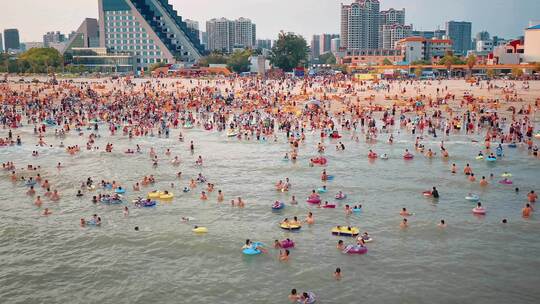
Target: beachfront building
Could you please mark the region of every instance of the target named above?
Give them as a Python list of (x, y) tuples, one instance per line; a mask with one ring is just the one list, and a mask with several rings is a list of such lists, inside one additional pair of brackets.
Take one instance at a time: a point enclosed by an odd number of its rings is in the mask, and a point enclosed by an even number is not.
[(192, 29), (188, 28), (187, 24), (167, 0), (99, 0), (99, 33), (100, 45), (105, 47), (112, 53), (129, 53), (133, 55), (136, 70), (143, 70), (155, 63), (194, 62), (198, 60), (204, 52), (197, 33)]
[(106, 48), (71, 48), (69, 53), (73, 56), (71, 64), (73, 66), (79, 66), (83, 67), (87, 70), (91, 71), (107, 73), (123, 73), (132, 72), (134, 69), (134, 56), (130, 52), (123, 53), (117, 52), (113, 53), (109, 53)]
[(350, 50), (358, 50), (375, 49), (379, 48), (379, 35), (380, 13), (380, 4), (378, 0), (357, 0), (350, 5), (341, 4), (341, 31), (340, 35), (341, 41), (341, 47)]
[(520, 39), (511, 41), (504, 45), (498, 46), (494, 48), (492, 53), (489, 54), (488, 59), (488, 64), (493, 65), (515, 65), (524, 62), (525, 47), (522, 40), (518, 40)]
[(1, 32), (0, 35), (0, 52), (1, 54), (4, 50), (3, 45), (3, 37)]
[(453, 50), (456, 55), (465, 55), (468, 51), (472, 49), (471, 30), (472, 26), (472, 22), (456, 21), (448, 21), (446, 24), (446, 35), (448, 39), (452, 40), (453, 44)]
[(526, 62), (540, 62), (540, 24), (532, 25), (525, 30), (524, 45), (524, 56)]
[(388, 49), (367, 49), (365, 50), (350, 50), (343, 52), (339, 52), (336, 57), (338, 64), (346, 65), (352, 67), (356, 67), (378, 65), (384, 65), (385, 61), (388, 60), (393, 64), (398, 63), (403, 61), (403, 55), (401, 50)]
[(333, 38), (331, 41), (331, 51), (334, 55), (335, 54), (340, 50), (341, 44), (341, 39), (339, 38)]
[(445, 56), (447, 52), (452, 50), (452, 41), (448, 39), (426, 39), (422, 37), (408, 37), (401, 40), (396, 43), (396, 48), (400, 50), (404, 57), (404, 62), (410, 64), (416, 61), (435, 61)]

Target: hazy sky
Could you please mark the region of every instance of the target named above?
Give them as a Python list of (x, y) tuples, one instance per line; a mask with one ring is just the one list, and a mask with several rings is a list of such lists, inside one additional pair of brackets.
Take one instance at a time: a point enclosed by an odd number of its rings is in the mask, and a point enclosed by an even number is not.
[[(216, 17), (225, 17), (229, 18), (248, 17), (257, 25), (257, 38), (275, 38), (280, 30), (297, 32), (305, 36), (309, 42), (311, 35), (318, 33), (339, 33), (340, 17), (339, 13), (340, 3), (351, 3), (351, 0), (169, 0), (183, 17), (199, 21), (200, 25), (204, 30), (206, 20)], [(415, 29), (430, 30), (439, 27), (444, 28), (444, 22), (448, 20), (464, 20), (473, 22), (473, 35), (480, 30), (487, 30), (493, 35), (509, 38), (523, 35), (523, 30), (530, 20), (540, 20), (540, 0), (381, 0), (381, 9), (393, 8), (406, 8), (406, 23), (412, 23)], [(0, 30), (7, 28), (19, 28), (22, 41), (42, 41), (42, 36), (46, 31), (59, 30), (66, 33), (76, 29), (85, 17), (97, 17), (97, 0), (0, 0)]]

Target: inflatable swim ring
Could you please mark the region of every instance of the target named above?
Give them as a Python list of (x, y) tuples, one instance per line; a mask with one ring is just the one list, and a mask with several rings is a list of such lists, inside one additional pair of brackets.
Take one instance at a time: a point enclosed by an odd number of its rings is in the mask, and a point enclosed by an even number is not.
[(410, 160), (414, 158), (414, 155), (410, 153), (406, 153), (408, 154), (404, 154), (403, 157), (404, 159), (409, 160)]
[(470, 201), (475, 202), (479, 200), (479, 196), (475, 194), (470, 194), (468, 195), (464, 198), (468, 201)]
[(173, 193), (167, 193), (169, 194), (162, 193), (159, 197), (159, 199), (165, 200), (167, 199), (171, 199), (175, 196), (174, 195)]
[(258, 242), (253, 242), (249, 248), (245, 248), (242, 250), (243, 254), (248, 255), (256, 255), (261, 254), (261, 251), (255, 248), (262, 246), (262, 244)]
[(316, 298), (315, 294), (311, 292), (307, 292), (308, 294), (308, 298), (303, 301), (303, 303), (310, 304), (312, 304), (316, 302)]
[(368, 153), (368, 158), (371, 159), (377, 159), (378, 155), (377, 157), (377, 153)]
[(318, 188), (317, 191), (319, 193), (325, 193), (329, 190), (322, 188)]
[(280, 228), (287, 230), (300, 230), (302, 226), (298, 224), (284, 223), (280, 223)]
[(389, 158), (387, 154), (382, 154), (380, 157), (380, 159), (384, 160), (388, 160), (388, 158)]
[(349, 254), (363, 254), (367, 253), (367, 247), (358, 245), (348, 245), (344, 250), (343, 252)]
[(327, 175), (327, 176), (326, 180), (329, 181), (334, 180), (334, 176), (332, 175)]
[(339, 194), (339, 193), (335, 195), (335, 199), (339, 200), (343, 200), (343, 199), (347, 198), (347, 195), (344, 193)]
[(334, 204), (326, 204), (321, 207), (323, 208), (332, 209), (336, 208), (336, 205)]
[(351, 210), (355, 213), (359, 213), (363, 210), (360, 208), (354, 208)]
[(29, 180), (25, 182), (25, 186), (29, 186), (27, 187), (34, 186), (36, 183), (36, 181), (34, 180), (31, 181)]
[(481, 155), (477, 156), (474, 158), (477, 160), (482, 160), (485, 158)]
[(127, 191), (123, 188), (117, 188), (115, 191), (115, 193), (119, 194), (123, 194)]
[(205, 227), (196, 227), (198, 228), (193, 228), (192, 231), (196, 233), (207, 233), (208, 231), (209, 230)]
[(280, 243), (280, 244), (283, 249), (294, 248), (295, 246), (295, 245), (294, 241), (293, 241), (289, 239), (285, 239), (287, 240), (282, 240)]
[(280, 210), (284, 208), (285, 206), (286, 205), (282, 202), (274, 202), (272, 206), (272, 210)]
[(501, 177), (512, 177), (512, 175), (513, 174), (506, 172), (502, 174), (501, 173)]
[(493, 162), (497, 160), (497, 158), (495, 157), (488, 157), (487, 156), (486, 161)]
[(154, 192), (149, 192), (147, 195), (148, 198), (153, 199), (160, 198), (160, 196), (164, 193), (160, 191), (152, 191)]
[(431, 197), (432, 196), (432, 192), (430, 191), (425, 191), (424, 190), (423, 195), (427, 197)]
[(508, 179), (502, 179), (504, 180), (500, 180), (499, 183), (502, 184), (510, 185), (514, 183), (510, 180)]
[(239, 134), (237, 132), (233, 131), (232, 132), (230, 131), (227, 132), (227, 137), (235, 137)]
[(476, 207), (472, 209), (473, 214), (480, 215), (485, 215), (486, 213), (486, 212), (485, 208), (482, 207), (478, 208), (480, 207)]
[(344, 236), (348, 236), (353, 237), (358, 235), (359, 233), (359, 229), (355, 227), (351, 227), (350, 231), (347, 226), (337, 226), (333, 228), (332, 228), (331, 232), (333, 235)]
[(507, 147), (512, 148), (517, 148), (517, 144), (515, 143), (511, 143), (507, 145), (509, 146)]
[(312, 198), (308, 198), (307, 201), (308, 203), (313, 204), (319, 204), (321, 202), (320, 198), (314, 197)]

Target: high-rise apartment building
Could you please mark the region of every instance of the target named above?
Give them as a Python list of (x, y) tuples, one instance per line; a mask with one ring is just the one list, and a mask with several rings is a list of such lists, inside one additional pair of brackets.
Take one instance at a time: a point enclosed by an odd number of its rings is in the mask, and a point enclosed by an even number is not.
[(466, 55), (467, 51), (472, 49), (471, 30), (472, 26), (472, 22), (466, 22), (450, 21), (446, 23), (446, 35), (449, 39), (453, 41), (453, 51), (458, 55)]
[(20, 50), (21, 47), (20, 42), (19, 33), (18, 29), (6, 29), (4, 30), (4, 34), (5, 50), (8, 51), (13, 50), (15, 51)]
[(321, 54), (320, 49), (320, 40), (321, 36), (319, 35), (313, 35), (311, 42), (310, 48), (311, 50), (311, 55), (312, 59), (318, 58)]
[(206, 26), (206, 32), (208, 36), (208, 44), (207, 49), (213, 51), (222, 51), (228, 53), (232, 52), (234, 48), (251, 48), (255, 47), (256, 41), (256, 27), (249, 18), (240, 18), (236, 20), (231, 20), (224, 18), (220, 18), (218, 19), (212, 19), (207, 21)]
[(0, 35), (0, 52), (1, 54), (4, 50), (3, 45), (3, 37), (1, 32)]
[(397, 24), (385, 25), (382, 26), (382, 43), (379, 48), (386, 49), (394, 49), (396, 42), (404, 38), (411, 36), (412, 32), (412, 25), (404, 25), (395, 23)]
[(319, 49), (319, 54), (323, 54), (331, 52), (331, 43), (332, 39), (341, 37), (337, 34), (321, 34), (319, 44), (320, 42)]
[(379, 38), (380, 4), (378, 0), (357, 0), (349, 5), (341, 4), (341, 46), (349, 50), (370, 49), (377, 49), (379, 46)]
[(48, 46), (52, 43), (61, 43), (66, 41), (66, 36), (58, 31), (55, 32), (53, 31), (49, 32), (47, 32), (47, 33), (43, 35), (43, 45), (46, 47), (50, 47)]
[(268, 49), (268, 50), (272, 48), (272, 40), (268, 39), (257, 39), (256, 44), (256, 48), (263, 49)]
[[(393, 31), (393, 33), (384, 33), (384, 26), (400, 25), (403, 26), (405, 25), (405, 9), (398, 10), (391, 8), (380, 12), (379, 31), (379, 44), (378, 48), (388, 48), (387, 45), (393, 45), (389, 48), (394, 48), (394, 42), (405, 37), (402, 37), (392, 42), (388, 41), (384, 42), (384, 38), (393, 36), (397, 31)], [(394, 27), (387, 27), (388, 30), (393, 30)], [(398, 33), (400, 30), (398, 28)]]
[(194, 62), (200, 58), (204, 50), (195, 31), (189, 28), (186, 23), (174, 8), (170, 5), (168, 0), (98, 0), (99, 12), (99, 32), (100, 45), (105, 47), (112, 52), (123, 53), (129, 53), (133, 55), (135, 68), (139, 70), (147, 68), (151, 64), (162, 62), (173, 63), (177, 61)]

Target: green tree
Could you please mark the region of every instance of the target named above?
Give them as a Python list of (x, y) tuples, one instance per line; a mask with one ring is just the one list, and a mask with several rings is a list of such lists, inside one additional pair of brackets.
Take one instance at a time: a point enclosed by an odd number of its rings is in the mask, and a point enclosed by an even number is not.
[(486, 75), (491, 79), (493, 79), (494, 78), (496, 74), (494, 69), (489, 69), (488, 71), (487, 69)]
[(228, 69), (234, 72), (239, 73), (245, 72), (249, 71), (251, 63), (249, 60), (249, 58), (252, 54), (251, 50), (237, 50), (229, 57), (227, 61), (227, 65)]
[(383, 65), (390, 66), (388, 65), (393, 65), (393, 63), (387, 58), (386, 57), (383, 61)]
[(417, 67), (416, 69), (415, 67), (414, 73), (417, 78), (420, 78), (422, 76), (423, 70), (421, 67)]
[(21, 54), (17, 60), (20, 64), (26, 68), (23, 70), (29, 71), (35, 73), (45, 73), (56, 70), (58, 68), (62, 65), (62, 56), (56, 49), (52, 48), (33, 48)]
[(320, 64), (328, 64), (332, 65), (336, 64), (337, 61), (335, 56), (330, 52), (329, 52), (319, 56), (319, 60)]
[(199, 59), (199, 65), (202, 66), (207, 67), (211, 64), (226, 64), (228, 59), (226, 56), (219, 52), (212, 52), (212, 53)]
[(426, 65), (430, 65), (432, 64), (431, 61), (427, 60), (416, 60), (418, 61), (414, 61), (410, 64), (413, 65), (421, 65), (419, 66)]
[(512, 72), (511, 70), (512, 75), (515, 79), (519, 78), (523, 76), (523, 70), (519, 68), (512, 68)]
[(292, 71), (295, 68), (305, 64), (307, 61), (309, 49), (305, 39), (301, 36), (291, 33), (280, 32), (278, 40), (272, 48), (270, 58), (270, 63), (274, 66), (280, 68), (286, 72)]
[(469, 77), (470, 76), (472, 75), (472, 70), (473, 68), (476, 64), (477, 59), (475, 55), (471, 54), (466, 59), (466, 64), (468, 68)]

